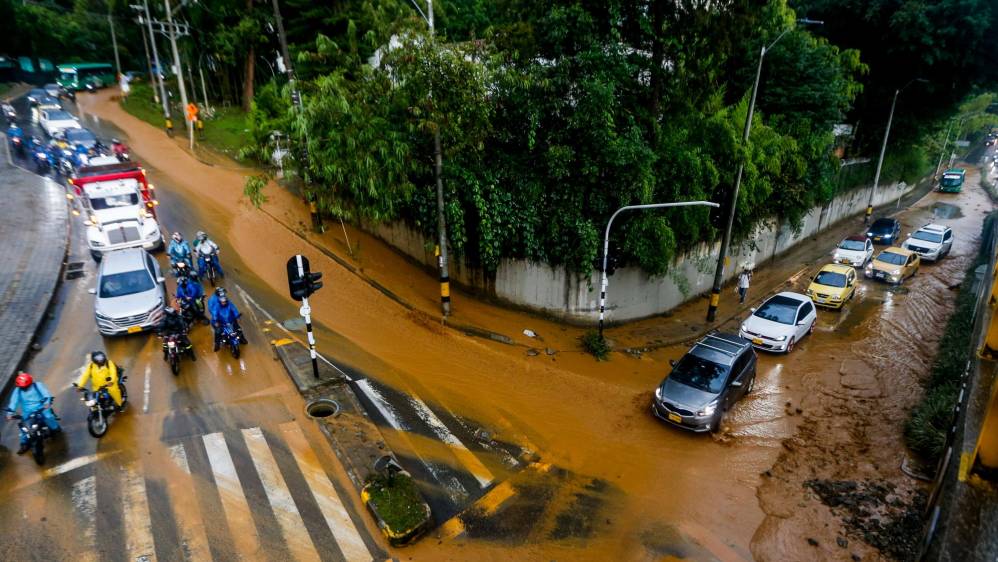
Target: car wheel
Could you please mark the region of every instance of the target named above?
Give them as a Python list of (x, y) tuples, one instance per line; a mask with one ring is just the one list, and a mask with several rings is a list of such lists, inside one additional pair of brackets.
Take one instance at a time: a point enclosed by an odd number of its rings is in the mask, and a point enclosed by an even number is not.
[(753, 391), (756, 377), (753, 375), (750, 380), (745, 392), (746, 395), (750, 394)]
[(808, 335), (813, 334), (816, 322), (816, 318), (811, 324), (808, 331)]
[(710, 422), (709, 431), (714, 434), (720, 432), (721, 428), (721, 424), (723, 417), (724, 411), (720, 411), (711, 423)]
[(792, 351), (795, 343), (794, 338), (791, 338), (787, 346), (785, 353), (790, 354)]

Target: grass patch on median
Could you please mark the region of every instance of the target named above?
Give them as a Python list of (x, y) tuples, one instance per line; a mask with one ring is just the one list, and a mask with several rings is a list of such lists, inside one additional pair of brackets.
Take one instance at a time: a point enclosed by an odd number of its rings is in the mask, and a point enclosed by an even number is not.
[[(248, 135), (246, 129), (246, 115), (239, 107), (221, 107), (216, 109), (214, 116), (204, 121), (204, 140), (198, 141), (214, 150), (235, 158), (243, 146)], [(162, 105), (155, 102), (152, 87), (148, 82), (133, 83), (127, 100), (121, 103), (123, 109), (134, 116), (160, 129), (165, 127)], [(184, 117), (171, 106), (175, 132), (179, 135), (184, 136)]]
[(945, 327), (929, 377), (925, 384), (925, 393), (920, 401), (912, 410), (904, 432), (908, 446), (923, 459), (933, 464), (937, 463), (945, 450), (947, 434), (953, 422), (953, 410), (958, 394), (959, 383), (973, 348), (973, 324), (977, 295), (975, 291), (975, 269), (983, 263), (988, 263), (988, 252), (994, 232), (995, 212), (985, 218), (982, 234), (982, 241), (977, 256), (968, 269), (960, 286), (956, 306)]
[(405, 533), (423, 524), (427, 516), (423, 499), (412, 478), (406, 474), (400, 473), (390, 478), (383, 475), (375, 475), (370, 478), (365, 489), (368, 496), (368, 500), (374, 507), (380, 517), (394, 533)]

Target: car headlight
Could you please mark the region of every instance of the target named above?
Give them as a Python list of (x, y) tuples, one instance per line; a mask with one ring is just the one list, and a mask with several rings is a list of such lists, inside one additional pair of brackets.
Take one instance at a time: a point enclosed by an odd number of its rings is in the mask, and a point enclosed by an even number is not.
[(718, 403), (716, 400), (709, 403), (701, 409), (695, 414), (698, 416), (709, 416), (715, 414), (717, 407)]
[(892, 277), (893, 276), (897, 276), (900, 275), (901, 271), (900, 269), (896, 269), (891, 272)]
[(781, 342), (786, 340), (787, 338), (786, 334), (781, 336), (775, 337), (770, 338), (773, 339), (775, 341), (779, 341)]
[(655, 390), (655, 398), (658, 400), (662, 400), (662, 392), (661, 387), (657, 387)]
[(868, 263), (865, 267), (865, 271), (869, 273), (873, 271), (873, 265), (872, 263)]
[(744, 322), (740, 327), (740, 331), (745, 332), (747, 332), (746, 324)]
[(873, 237), (873, 233), (871, 232), (867, 232), (867, 237)]
[(107, 321), (111, 321), (113, 319), (112, 318), (103, 314), (98, 311), (95, 311), (96, 318)]

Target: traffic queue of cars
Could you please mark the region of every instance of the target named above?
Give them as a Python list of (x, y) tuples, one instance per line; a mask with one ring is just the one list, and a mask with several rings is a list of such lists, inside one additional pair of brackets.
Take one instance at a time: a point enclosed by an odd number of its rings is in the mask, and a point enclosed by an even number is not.
[[(832, 263), (821, 266), (804, 293), (781, 292), (768, 298), (742, 322), (737, 334), (714, 332), (702, 338), (678, 361), (670, 361), (672, 370), (655, 391), (651, 409), (654, 416), (672, 425), (696, 432), (718, 432), (725, 414), (737, 401), (752, 391), (755, 384), (757, 359), (755, 349), (778, 353), (790, 353), (801, 339), (813, 332), (817, 319), (816, 306), (840, 310), (856, 295), (860, 270), (867, 279), (899, 285), (917, 273), (922, 260), (937, 261), (951, 252), (954, 237), (952, 229), (941, 224), (928, 224), (911, 233), (901, 243), (901, 223), (895, 218), (879, 218), (861, 235), (847, 236), (831, 253)], [(887, 246), (877, 254), (875, 245)]]

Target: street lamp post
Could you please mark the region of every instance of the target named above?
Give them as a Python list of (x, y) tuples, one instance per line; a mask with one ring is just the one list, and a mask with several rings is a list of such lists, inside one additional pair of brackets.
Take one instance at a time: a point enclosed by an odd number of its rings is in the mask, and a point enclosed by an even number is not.
[(156, 67), (156, 73), (159, 81), (160, 95), (164, 116), (167, 126), (168, 131), (172, 131), (172, 124), (168, 104), (168, 99), (165, 88), (162, 65), (158, 55), (158, 51), (155, 37), (152, 26), (148, 4), (148, 0), (143, 0), (143, 7), (145, 14), (145, 22), (148, 28), (148, 35)]
[(873, 211), (873, 203), (875, 194), (878, 188), (887, 145), (891, 128), (897, 100), (901, 92), (915, 81), (924, 82), (928, 81), (917, 77), (911, 80), (902, 87), (896, 90), (892, 102), (889, 117), (885, 131), (875, 173), (874, 183), (869, 195), (868, 205), (865, 214), (864, 222), (869, 224)]
[[(730, 209), (723, 240), (719, 253), (707, 315), (707, 322), (715, 321), (723, 278), (724, 266), (731, 239), (734, 220), (737, 208), (738, 195), (744, 171), (744, 163), (740, 161), (737, 172), (735, 184), (732, 192)], [(782, 32), (768, 46), (763, 46), (761, 50), (743, 133), (742, 145), (747, 146), (750, 136), (751, 127), (765, 55), (792, 29), (788, 28)], [(806, 19), (797, 19), (797, 23), (823, 25), (822, 21)]]
[[(444, 211), (444, 201), (442, 181), (442, 149), (438, 122), (434, 130), (434, 171), (437, 201), (438, 237), (437, 253), (440, 281), (441, 307), (443, 316), (449, 316), (451, 310), (446, 223)], [(433, 0), (427, 0), (427, 10), (425, 14), (415, 0), (410, 0), (417, 11), (428, 24), (432, 41), (435, 34)], [(432, 97), (432, 90), (429, 95)]]
[(600, 299), (599, 303), (598, 334), (601, 339), (603, 334), (606, 295), (608, 284), (607, 268), (608, 264), (609, 240), (609, 236), (612, 224), (617, 215), (624, 211), (663, 208), (691, 206), (697, 206), (720, 207), (718, 203), (703, 201), (692, 201), (688, 202), (678, 202), (624, 206), (615, 211), (611, 216), (608, 222), (605, 232), (601, 265)]

